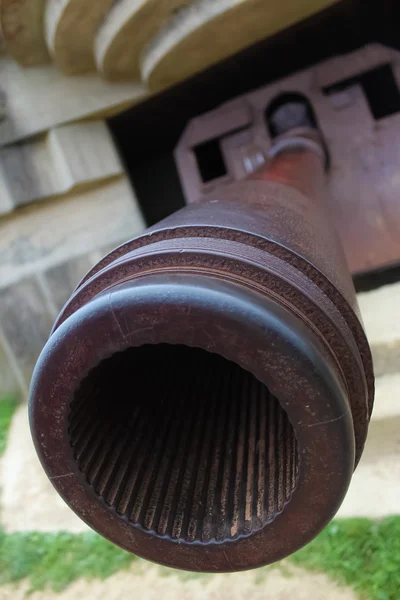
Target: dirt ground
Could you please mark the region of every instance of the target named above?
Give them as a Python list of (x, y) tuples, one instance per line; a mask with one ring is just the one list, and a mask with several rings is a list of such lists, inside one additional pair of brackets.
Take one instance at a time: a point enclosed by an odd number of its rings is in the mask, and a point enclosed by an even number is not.
[[(120, 572), (103, 582), (97, 581), (90, 582), (81, 580), (74, 583), (60, 594), (50, 592), (40, 592), (29, 595), (29, 600), (130, 600), (134, 598), (142, 600), (221, 600), (340, 600), (356, 600), (356, 596), (351, 589), (339, 587), (324, 575), (307, 573), (298, 568), (290, 567), (284, 570), (275, 568), (269, 569), (261, 580), (257, 572), (209, 576), (204, 579), (190, 579), (186, 580), (173, 576), (163, 577), (159, 569), (150, 565), (139, 572), (135, 566), (130, 571)], [(9, 586), (0, 588), (0, 600), (25, 600), (28, 589), (26, 585), (17, 587)]]

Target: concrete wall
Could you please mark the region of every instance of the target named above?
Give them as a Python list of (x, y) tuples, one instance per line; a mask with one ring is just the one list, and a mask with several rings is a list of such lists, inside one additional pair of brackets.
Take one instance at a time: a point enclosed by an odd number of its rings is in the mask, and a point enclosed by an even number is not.
[(0, 397), (11, 392), (26, 397), (32, 371), (38, 356), (46, 341), (57, 314), (80, 280), (95, 262), (114, 247), (138, 234), (144, 227), (144, 222), (133, 191), (125, 176), (121, 176), (92, 189), (78, 192), (55, 199), (20, 208), (9, 215), (0, 219)]

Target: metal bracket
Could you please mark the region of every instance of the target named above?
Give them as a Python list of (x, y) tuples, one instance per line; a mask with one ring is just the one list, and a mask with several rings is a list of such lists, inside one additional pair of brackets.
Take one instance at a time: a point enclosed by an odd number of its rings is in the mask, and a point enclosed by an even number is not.
[[(175, 159), (187, 203), (199, 201), (218, 186), (243, 179), (267, 160), (272, 143), (265, 115), (269, 107), (281, 94), (299, 94), (306, 98), (312, 107), (316, 120), (328, 147), (330, 158), (329, 182), (330, 206), (336, 227), (342, 239), (351, 272), (356, 274), (400, 264), (400, 108), (383, 115), (376, 114), (363, 84), (363, 76), (383, 68), (389, 68), (395, 84), (400, 91), (400, 52), (374, 43), (352, 53), (328, 60), (231, 101), (212, 111), (190, 121), (175, 151)], [(204, 181), (195, 151), (202, 145), (213, 140), (217, 143), (224, 168), (215, 178)], [(385, 94), (385, 90), (376, 89), (377, 95)]]

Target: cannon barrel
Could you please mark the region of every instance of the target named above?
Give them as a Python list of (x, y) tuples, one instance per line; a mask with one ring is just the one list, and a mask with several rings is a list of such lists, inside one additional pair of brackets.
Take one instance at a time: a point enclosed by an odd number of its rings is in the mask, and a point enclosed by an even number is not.
[(261, 566), (285, 557), (313, 539), (334, 516), (344, 498), (365, 442), (372, 409), (374, 383), (370, 350), (360, 321), (354, 288), (338, 236), (332, 227), (327, 199), (325, 154), (317, 133), (303, 131), (278, 138), (265, 168), (243, 181), (220, 186), (203, 201), (184, 208), (107, 255), (84, 278), (60, 314), (34, 371), (30, 399), (30, 421), (37, 452), (51, 482), (70, 507), (96, 531), (128, 551), (164, 565), (195, 571), (237, 571)]

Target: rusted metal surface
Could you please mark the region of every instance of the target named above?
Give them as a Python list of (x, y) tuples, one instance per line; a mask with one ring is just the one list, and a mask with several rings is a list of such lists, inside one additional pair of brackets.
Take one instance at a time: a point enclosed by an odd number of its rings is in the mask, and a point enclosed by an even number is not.
[(312, 539), (333, 517), (341, 503), (363, 449), (373, 402), (373, 377), (370, 351), (359, 319), (354, 289), (340, 244), (325, 209), (325, 160), (318, 134), (311, 132), (308, 138), (315, 146), (277, 152), (266, 168), (246, 180), (216, 189), (204, 202), (192, 204), (106, 256), (86, 276), (61, 313), (34, 373), (30, 403), (30, 421), (37, 451), (50, 480), (72, 509), (97, 531), (125, 549), (162, 564), (195, 571), (237, 571), (271, 563), (290, 554)]
[[(266, 161), (272, 142), (266, 119), (268, 108), (283, 94), (299, 94), (308, 99), (329, 149), (331, 162), (328, 184), (330, 202), (328, 208), (341, 238), (351, 273), (355, 275), (400, 264), (400, 172), (400, 52), (376, 44), (364, 47), (352, 53), (333, 58), (226, 103), (219, 108), (194, 119), (188, 125), (175, 152), (176, 162), (187, 203), (196, 202), (213, 193), (216, 188), (245, 178)], [(203, 181), (195, 153), (196, 147), (211, 140), (218, 140), (226, 170), (214, 179)]]

